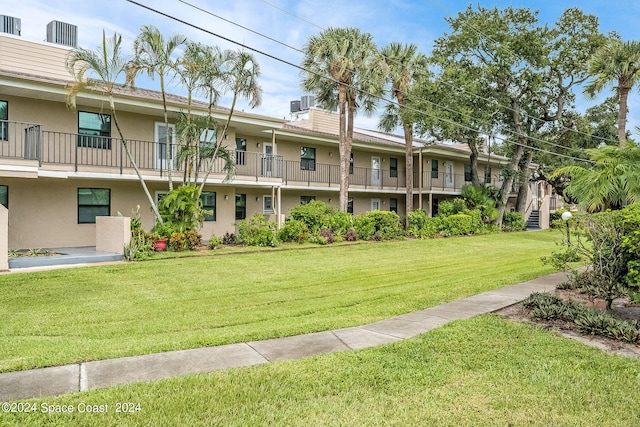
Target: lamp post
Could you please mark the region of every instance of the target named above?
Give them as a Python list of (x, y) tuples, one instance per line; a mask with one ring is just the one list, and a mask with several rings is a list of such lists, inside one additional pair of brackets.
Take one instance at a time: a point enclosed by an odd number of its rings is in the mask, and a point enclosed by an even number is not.
[(564, 220), (566, 225), (567, 237), (567, 246), (571, 246), (570, 238), (570, 234), (569, 221), (572, 216), (571, 212), (567, 211), (561, 215), (562, 220)]

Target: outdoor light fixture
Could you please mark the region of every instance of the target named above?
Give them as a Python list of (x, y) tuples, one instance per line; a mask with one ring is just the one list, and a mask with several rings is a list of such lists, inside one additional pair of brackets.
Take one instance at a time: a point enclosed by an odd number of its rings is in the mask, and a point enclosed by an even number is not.
[(260, 201), (260, 198), (258, 197), (256, 197), (255, 201), (256, 199), (256, 202)]
[(228, 200), (230, 198), (228, 197), (230, 196), (226, 195), (224, 196), (225, 200)]
[(566, 225), (567, 237), (567, 246), (571, 246), (570, 238), (570, 234), (569, 221), (572, 216), (571, 212), (567, 211), (561, 215), (562, 220), (565, 221)]

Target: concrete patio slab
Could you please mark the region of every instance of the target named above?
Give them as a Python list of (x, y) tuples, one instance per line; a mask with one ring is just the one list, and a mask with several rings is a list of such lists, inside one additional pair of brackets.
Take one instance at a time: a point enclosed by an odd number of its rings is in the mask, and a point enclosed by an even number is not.
[(322, 332), (262, 341), (255, 341), (247, 343), (269, 361), (287, 360), (296, 359), (313, 355), (349, 350), (349, 348), (331, 331)]
[(231, 344), (222, 346), (169, 352), (84, 363), (82, 367), (81, 390), (106, 387), (114, 385), (157, 380), (170, 377), (198, 373), (210, 372), (218, 370), (266, 363), (267, 360), (246, 344)]
[(79, 391), (79, 365), (66, 365), (62, 366), (6, 373), (0, 374), (0, 401), (5, 401), (38, 397), (54, 396)]
[(352, 328), (346, 328), (333, 331), (336, 336), (346, 345), (351, 349), (361, 349), (373, 347), (398, 341), (400, 340), (400, 338), (368, 330), (362, 327), (354, 327)]

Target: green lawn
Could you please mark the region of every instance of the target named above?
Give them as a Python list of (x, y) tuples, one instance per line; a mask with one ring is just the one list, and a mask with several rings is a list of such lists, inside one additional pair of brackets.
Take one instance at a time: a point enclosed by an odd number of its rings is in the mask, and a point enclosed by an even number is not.
[(552, 272), (539, 258), (557, 249), (559, 234), (552, 232), (501, 234), (458, 238), (319, 247), (311, 249), (197, 257), (0, 276), (0, 371), (9, 371), (125, 356), (286, 336), (363, 324), (436, 305)]
[[(370, 349), (325, 355), (304, 359), (132, 385), (29, 401), (38, 411), (30, 414), (0, 414), (0, 424), (8, 426), (74, 425), (93, 426), (113, 425), (248, 426), (371, 426), (382, 425), (415, 426), (595, 426), (636, 427), (640, 418), (640, 406), (636, 403), (640, 390), (640, 361), (606, 354), (598, 350), (528, 325), (514, 324), (495, 315), (484, 315), (468, 320), (454, 322), (412, 339)], [(69, 404), (77, 411), (72, 414), (43, 414), (41, 410)], [(139, 407), (141, 412), (117, 413), (118, 402), (130, 402)], [(87, 405), (103, 406), (105, 414), (76, 413)]]

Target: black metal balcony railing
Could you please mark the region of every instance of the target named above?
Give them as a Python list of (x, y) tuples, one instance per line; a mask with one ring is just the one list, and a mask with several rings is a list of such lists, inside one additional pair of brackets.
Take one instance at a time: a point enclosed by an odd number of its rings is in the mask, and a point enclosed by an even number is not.
[[(0, 121), (0, 157), (39, 161), (39, 165), (69, 165), (74, 171), (85, 170), (97, 167), (125, 173), (132, 173), (133, 166), (126, 154), (120, 139), (110, 137), (90, 136), (42, 130), (39, 125), (12, 121)], [(340, 179), (340, 165), (311, 163), (306, 158), (304, 161), (284, 160), (282, 156), (242, 151), (235, 151), (236, 178), (241, 179), (251, 178), (257, 180), (261, 178), (280, 179), (285, 185), (298, 186), (339, 187)], [(355, 188), (389, 190), (401, 190), (405, 188), (405, 172), (396, 170), (353, 167), (349, 177), (349, 185)], [(139, 169), (143, 171), (153, 171), (162, 175), (166, 174), (168, 165), (166, 159), (165, 144), (148, 141), (134, 140), (126, 140), (129, 150)], [(414, 191), (421, 187), (425, 191), (435, 190), (457, 192), (467, 183), (464, 174), (426, 171), (420, 176), (419, 172), (414, 173)], [(224, 174), (224, 162), (220, 159), (215, 159), (212, 174)], [(200, 176), (209, 168), (210, 162), (205, 160), (200, 167)], [(172, 170), (180, 173), (183, 169), (183, 165), (175, 164)], [(172, 147), (171, 157), (176, 158), (176, 147)], [(493, 184), (498, 186), (502, 183), (495, 179)]]

